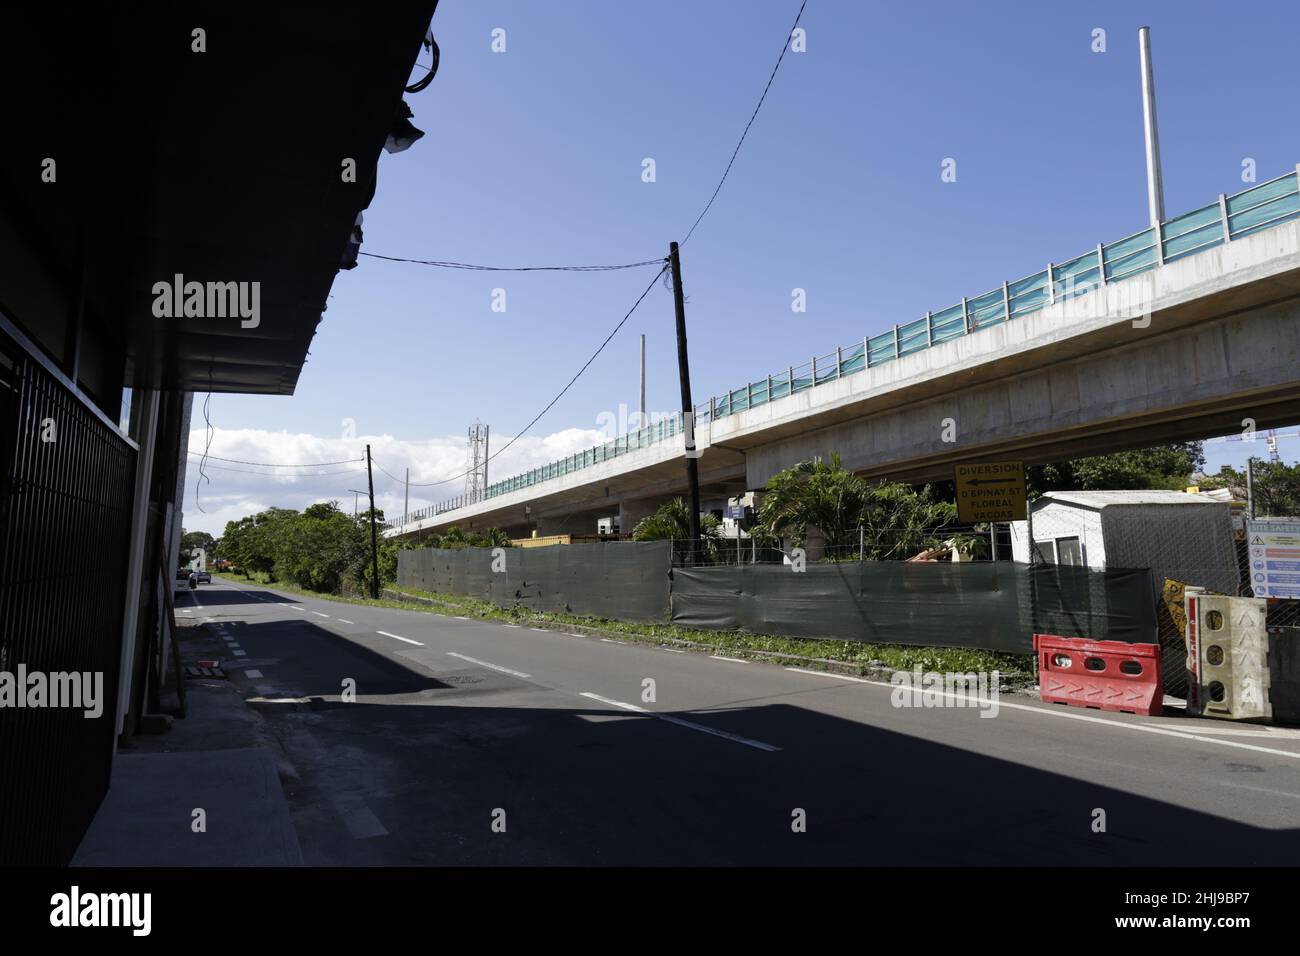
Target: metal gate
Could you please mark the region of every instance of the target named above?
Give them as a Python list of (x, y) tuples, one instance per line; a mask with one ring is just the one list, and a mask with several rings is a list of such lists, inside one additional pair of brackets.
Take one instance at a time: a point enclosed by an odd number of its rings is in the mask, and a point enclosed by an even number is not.
[[(9, 706), (0, 706), (0, 864), (65, 865), (72, 856), (108, 788), (114, 738), (136, 451), (107, 418), (73, 391), (51, 365), (31, 353), (0, 324), (0, 680), (9, 680)], [(47, 684), (45, 706), (17, 707), (15, 695), (34, 701), (17, 682), (21, 668), (29, 675), (90, 674), (90, 693), (99, 674), (99, 717), (86, 717), (86, 707), (51, 706), (54, 684)]]

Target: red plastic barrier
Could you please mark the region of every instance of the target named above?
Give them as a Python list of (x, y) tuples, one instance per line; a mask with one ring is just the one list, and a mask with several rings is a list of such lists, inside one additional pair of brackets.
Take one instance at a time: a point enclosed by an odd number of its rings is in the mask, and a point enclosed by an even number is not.
[(1033, 640), (1039, 663), (1040, 697), (1043, 701), (1150, 716), (1162, 713), (1163, 689), (1160, 667), (1160, 646), (1155, 644), (1132, 644), (1114, 641), (1093, 641), (1083, 638), (1067, 638), (1056, 635), (1035, 634)]

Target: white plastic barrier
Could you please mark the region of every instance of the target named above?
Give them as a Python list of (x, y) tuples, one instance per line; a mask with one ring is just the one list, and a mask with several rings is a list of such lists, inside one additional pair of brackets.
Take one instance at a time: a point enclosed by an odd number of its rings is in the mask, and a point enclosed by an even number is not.
[(1272, 709), (1269, 699), (1270, 677), (1268, 662), (1268, 638), (1265, 624), (1266, 603), (1263, 599), (1231, 597), (1204, 593), (1189, 588), (1185, 596), (1187, 619), (1186, 643), (1188, 651), (1188, 714), (1235, 720), (1271, 721)]

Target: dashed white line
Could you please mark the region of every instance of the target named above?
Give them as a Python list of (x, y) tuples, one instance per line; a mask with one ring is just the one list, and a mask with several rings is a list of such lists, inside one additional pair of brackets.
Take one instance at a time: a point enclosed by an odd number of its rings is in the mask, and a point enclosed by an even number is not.
[(605, 638), (600, 638), (601, 642), (610, 643), (621, 644), (625, 644), (628, 642), (613, 639)]
[(338, 621), (345, 624), (352, 625), (355, 623), (345, 619), (339, 618)]
[(747, 664), (752, 663), (747, 660), (715, 655), (710, 655), (710, 659), (728, 662)]
[(420, 642), (384, 631), (381, 630), (376, 633), (416, 646), (426, 646)]
[(467, 621), (469, 618), (462, 616), (454, 616), (454, 619)]
[(447, 652), (449, 655), (468, 662), (523, 679), (530, 679), (531, 675), (522, 672), (484, 661), (454, 652)]
[(232, 653), (237, 657), (247, 656), (246, 652), (242, 650), (236, 650), (232, 649)]
[(509, 628), (517, 628), (521, 627), (519, 625), (509, 624), (504, 624), (501, 626)]
[(687, 652), (684, 650), (675, 648), (667, 647), (662, 647), (661, 649), (669, 652), (681, 654), (685, 654)]
[(330, 615), (320, 612), (314, 610), (309, 613), (329, 619)]
[(551, 632), (547, 629), (534, 627), (529, 629), (538, 632), (547, 633)]
[(244, 672), (246, 677), (250, 679), (260, 679), (263, 677), (263, 673), (259, 670), (253, 669), (249, 669)]
[(650, 711), (637, 705), (622, 702), (589, 692), (582, 692), (581, 696), (596, 700), (609, 705), (662, 720), (675, 725), (705, 733), (768, 752), (780, 751), (780, 747), (688, 721), (668, 714)]

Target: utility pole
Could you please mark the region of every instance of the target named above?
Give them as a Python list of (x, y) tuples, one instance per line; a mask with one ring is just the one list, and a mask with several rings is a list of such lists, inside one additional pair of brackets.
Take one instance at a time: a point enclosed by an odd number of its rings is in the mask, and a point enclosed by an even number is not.
[(695, 549), (699, 547), (700, 531), (700, 501), (697, 457), (694, 434), (695, 425), (689, 373), (689, 366), (683, 292), (678, 242), (670, 242), (670, 262), (673, 286), (682, 406), (684, 416), (689, 502), (689, 529), (692, 542), (689, 563), (694, 565)]
[(370, 512), (370, 524), (372, 551), (372, 571), (373, 575), (371, 589), (372, 599), (379, 599), (379, 569), (377, 551), (377, 536), (373, 487), (373, 476), (371, 460), (371, 449), (368, 443), (366, 449)]
[(405, 471), (405, 484), (404, 501), (403, 524), (407, 523), (409, 512), (409, 466)]
[(1253, 521), (1256, 517), (1256, 510), (1254, 494), (1254, 472), (1253, 468), (1254, 456), (1247, 457), (1246, 468), (1247, 512), (1247, 517)]
[(1139, 32), (1140, 56), (1142, 76), (1143, 109), (1149, 213), (1150, 225), (1158, 229), (1165, 216), (1162, 175), (1157, 124), (1154, 81), (1150, 44), (1150, 28), (1144, 25)]
[(643, 428), (647, 425), (646, 414), (646, 338), (644, 332), (640, 336), (640, 373), (639, 406), (640, 418), (639, 427)]

